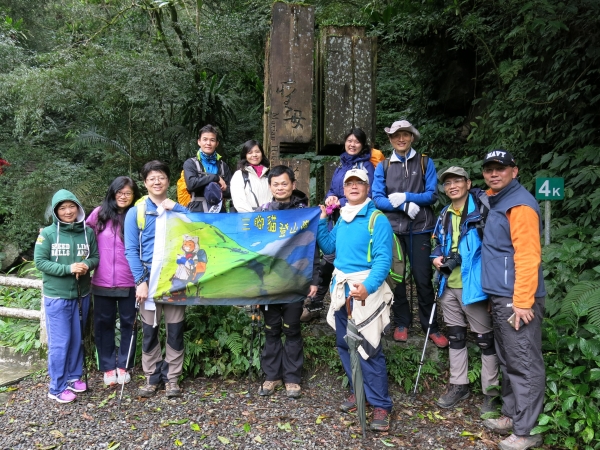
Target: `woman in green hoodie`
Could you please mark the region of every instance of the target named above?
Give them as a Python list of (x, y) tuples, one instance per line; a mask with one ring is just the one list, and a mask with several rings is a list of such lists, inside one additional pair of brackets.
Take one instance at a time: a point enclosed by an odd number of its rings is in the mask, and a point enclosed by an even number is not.
[(53, 224), (43, 229), (37, 239), (34, 254), (35, 265), (43, 274), (43, 292), (48, 338), (48, 368), (50, 381), (48, 397), (62, 403), (67, 403), (76, 399), (75, 392), (84, 392), (87, 388), (86, 383), (80, 380), (83, 371), (82, 328), (79, 318), (79, 310), (81, 306), (83, 321), (87, 316), (89, 307), (90, 271), (98, 266), (99, 258), (98, 249), (94, 232), (85, 226), (85, 214), (82, 206), (72, 193), (64, 189), (58, 191), (53, 197), (52, 202)]

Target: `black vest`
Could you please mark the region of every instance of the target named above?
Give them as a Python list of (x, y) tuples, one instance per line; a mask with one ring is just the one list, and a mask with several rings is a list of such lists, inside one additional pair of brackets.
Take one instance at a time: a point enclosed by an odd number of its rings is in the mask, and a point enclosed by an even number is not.
[[(529, 206), (536, 211), (539, 221), (539, 233), (541, 237), (542, 227), (539, 206), (535, 198), (514, 178), (510, 184), (495, 195), (489, 197), (490, 205), (490, 210), (487, 217), (482, 247), (482, 286), (485, 293), (506, 297), (513, 297), (515, 280), (514, 249), (511, 238), (509, 222), (506, 213), (510, 208), (521, 205)], [(541, 262), (538, 271), (537, 288), (534, 297), (542, 297), (546, 295)]]
[[(390, 161), (386, 176), (386, 187), (387, 195), (397, 192), (403, 193), (407, 192), (420, 193), (424, 192), (425, 188), (424, 174), (421, 162), (422, 157), (421, 153), (403, 161), (391, 160)], [(420, 206), (420, 210), (414, 220), (411, 220), (409, 216), (404, 212), (400, 211), (384, 211), (391, 225), (393, 230), (396, 234), (402, 234), (430, 232), (433, 230), (436, 220), (431, 206)]]

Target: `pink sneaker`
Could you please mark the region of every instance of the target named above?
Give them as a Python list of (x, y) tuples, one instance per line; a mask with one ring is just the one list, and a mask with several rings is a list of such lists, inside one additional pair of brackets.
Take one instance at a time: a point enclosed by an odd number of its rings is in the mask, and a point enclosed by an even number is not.
[(86, 383), (80, 380), (75, 380), (73, 381), (69, 381), (67, 384), (67, 389), (74, 392), (81, 393), (79, 392), (84, 392), (88, 389)]
[(76, 394), (67, 388), (62, 393), (55, 395), (48, 393), (48, 398), (55, 400), (60, 403), (69, 403), (73, 401), (77, 398)]

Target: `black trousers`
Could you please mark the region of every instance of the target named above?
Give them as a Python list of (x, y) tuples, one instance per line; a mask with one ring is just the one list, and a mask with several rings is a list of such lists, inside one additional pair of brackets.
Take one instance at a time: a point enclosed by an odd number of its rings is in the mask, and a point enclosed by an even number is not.
[[(430, 258), (431, 250), (431, 233), (421, 233), (423, 234), (401, 235), (397, 235), (402, 248), (403, 254), (407, 256), (410, 262), (412, 277), (416, 285), (418, 301), (419, 318), (423, 331), (427, 330), (432, 308), (434, 303), (434, 290), (432, 284), (433, 269)], [(394, 291), (394, 301), (392, 307), (394, 322), (396, 327), (409, 327), (412, 322), (412, 312), (407, 298), (406, 289), (406, 274), (403, 283), (398, 283)], [(434, 317), (431, 327), (430, 333), (434, 333), (440, 330), (435, 316)]]
[[(274, 381), (283, 379), (284, 383), (300, 383), (303, 364), (303, 344), (300, 319), (303, 308), (303, 301), (284, 304), (261, 305), (265, 321), (265, 345), (261, 357), (261, 366), (266, 375), (266, 381)], [(282, 343), (282, 332), (285, 337), (285, 343)]]
[[(135, 288), (130, 288), (129, 297), (113, 297), (94, 295), (94, 338), (97, 351), (99, 370), (105, 372), (119, 368), (126, 369), (127, 359), (135, 318)], [(121, 338), (118, 354), (116, 354), (115, 333), (115, 323), (118, 306)], [(129, 369), (134, 366), (136, 346), (136, 337), (134, 336), (132, 351), (129, 361)]]
[(318, 286), (317, 292), (313, 300), (317, 302), (321, 301), (322, 302), (325, 296), (329, 291), (331, 281), (334, 268), (334, 265), (322, 257), (320, 263), (320, 282)]

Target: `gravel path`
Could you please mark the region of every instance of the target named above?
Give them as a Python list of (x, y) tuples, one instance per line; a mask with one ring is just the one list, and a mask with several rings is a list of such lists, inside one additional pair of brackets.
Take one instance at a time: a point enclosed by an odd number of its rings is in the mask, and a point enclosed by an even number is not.
[[(401, 393), (397, 385), (390, 386), (395, 404), (389, 433), (368, 433), (363, 441), (355, 416), (338, 412), (338, 406), (348, 395), (337, 376), (318, 371), (306, 376), (303, 383), (303, 396), (297, 400), (288, 399), (283, 391), (277, 391), (270, 399), (256, 396), (257, 384), (252, 383), (252, 396), (247, 398), (247, 381), (201, 379), (183, 381), (184, 395), (181, 399), (168, 400), (162, 391), (155, 397), (145, 400), (135, 396), (135, 385), (143, 383), (139, 376), (126, 386), (122, 407), (117, 407), (118, 389), (103, 387), (100, 372), (92, 373), (89, 381), (93, 392), (79, 394), (77, 401), (71, 404), (60, 404), (47, 398), (47, 377), (43, 375), (34, 376), (14, 386), (0, 406), (0, 448), (5, 449), (168, 449), (172, 448), (299, 449), (325, 448), (332, 449), (392, 448), (403, 449), (492, 449), (499, 437), (484, 431), (476, 405), (480, 400), (476, 395), (463, 402), (460, 409), (442, 411), (432, 402), (440, 392), (418, 395), (416, 399)], [(476, 437), (460, 436), (463, 432), (473, 433)]]

